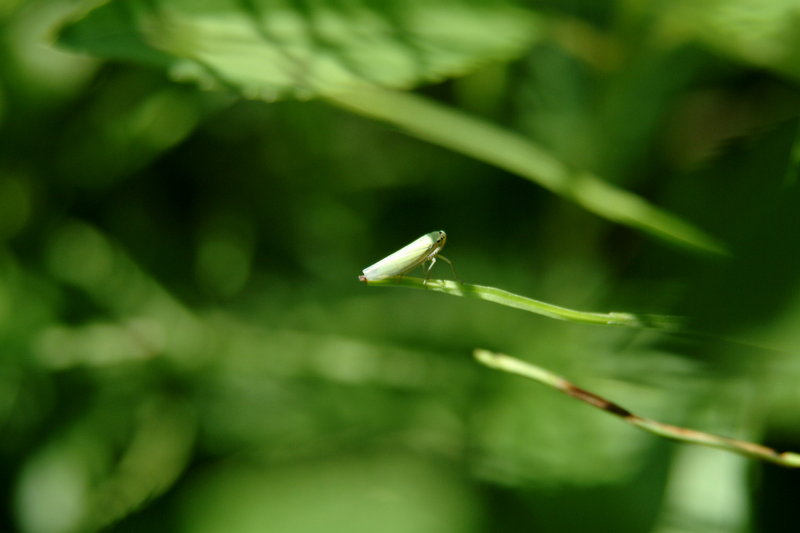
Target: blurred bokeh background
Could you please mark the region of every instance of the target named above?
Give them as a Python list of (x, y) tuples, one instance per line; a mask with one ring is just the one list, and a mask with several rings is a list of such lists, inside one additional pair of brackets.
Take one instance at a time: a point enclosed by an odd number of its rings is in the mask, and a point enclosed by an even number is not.
[[(0, 532), (69, 533), (86, 531), (271, 532), (703, 532), (798, 531), (799, 473), (716, 451), (664, 442), (543, 387), (479, 367), (470, 356), (475, 347), (502, 351), (546, 367), (647, 417), (800, 451), (800, 128), (800, 4), (793, 0), (676, 1), (672, 2), (557, 0), (521, 2), (514, 7), (531, 16), (531, 34), (490, 58), (468, 49), (473, 21), (459, 11), (464, 6), (501, 14), (507, 4), (488, 0), (447, 0), (438, 11), (402, 19), (408, 2), (234, 1), (141, 1), (3, 0), (0, 14)], [(182, 9), (237, 10), (271, 17), (327, 7), (369, 10), (409, 24), (401, 41), (422, 56), (414, 23), (452, 40), (452, 54), (477, 54), (454, 70), (386, 83), (523, 136), (572, 169), (594, 173), (691, 223), (724, 244), (728, 254), (708, 254), (611, 221), (510, 172), (311, 96), (246, 93), (241, 87), (206, 87), (159, 55), (149, 56), (126, 41), (79, 53), (58, 43), (66, 26), (100, 34), (113, 17), (79, 17), (123, 4), (134, 22), (143, 6), (181, 15)], [(439, 228), (448, 231), (447, 254), (465, 280), (580, 309), (682, 314), (701, 335), (688, 337), (559, 322), (484, 302), (401, 288), (368, 287), (356, 281), (361, 269), (422, 234)], [(433, 276), (449, 277), (448, 268), (439, 264)]]

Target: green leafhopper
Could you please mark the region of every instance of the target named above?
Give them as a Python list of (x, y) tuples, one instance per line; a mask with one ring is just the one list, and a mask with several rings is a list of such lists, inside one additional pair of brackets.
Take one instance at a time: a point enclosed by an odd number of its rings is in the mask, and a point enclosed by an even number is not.
[[(422, 271), (427, 275), (435, 263), (438, 257), (449, 263), (452, 268), (452, 263), (446, 257), (439, 255), (446, 241), (446, 233), (440, 230), (425, 234), (404, 247), (363, 270), (359, 278), (360, 282), (375, 281), (400, 276), (420, 265), (424, 266)], [(429, 263), (426, 269), (425, 262)]]

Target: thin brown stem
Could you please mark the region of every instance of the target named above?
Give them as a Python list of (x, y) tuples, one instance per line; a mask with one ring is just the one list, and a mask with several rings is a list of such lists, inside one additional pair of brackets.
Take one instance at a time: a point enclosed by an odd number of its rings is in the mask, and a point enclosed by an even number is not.
[(800, 454), (787, 451), (781, 452), (763, 445), (663, 423), (634, 414), (621, 406), (594, 393), (579, 387), (560, 376), (540, 367), (503, 354), (477, 349), (474, 353), (475, 358), (481, 363), (492, 368), (528, 378), (551, 387), (592, 406), (618, 417), (632, 425), (649, 432), (672, 440), (718, 448), (727, 451), (774, 463), (785, 467), (800, 468)]

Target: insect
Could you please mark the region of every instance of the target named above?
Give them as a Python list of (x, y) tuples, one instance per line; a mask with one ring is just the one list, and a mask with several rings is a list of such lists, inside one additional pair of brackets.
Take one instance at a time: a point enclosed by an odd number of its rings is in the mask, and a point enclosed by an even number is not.
[[(440, 230), (425, 234), (409, 244), (372, 265), (364, 269), (359, 277), (360, 282), (375, 281), (403, 275), (421, 264), (427, 280), (428, 274), (438, 258), (442, 259), (450, 265), (455, 276), (455, 270), (450, 260), (439, 254), (446, 241), (446, 233)], [(427, 268), (425, 262), (429, 262)]]

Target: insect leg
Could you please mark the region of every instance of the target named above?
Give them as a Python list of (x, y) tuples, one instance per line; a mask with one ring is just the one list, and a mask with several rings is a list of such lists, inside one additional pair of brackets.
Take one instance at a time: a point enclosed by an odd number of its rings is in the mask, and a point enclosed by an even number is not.
[(429, 262), (427, 269), (425, 267), (425, 262), (422, 263), (423, 271), (425, 273), (424, 284), (425, 286), (430, 277), (430, 272), (434, 265), (436, 261), (436, 256), (432, 256), (434, 257), (430, 257)]
[(451, 260), (440, 254), (439, 253), (438, 258), (440, 258), (449, 264), (454, 275), (454, 276), (459, 283), (463, 283), (457, 274), (453, 264)]

